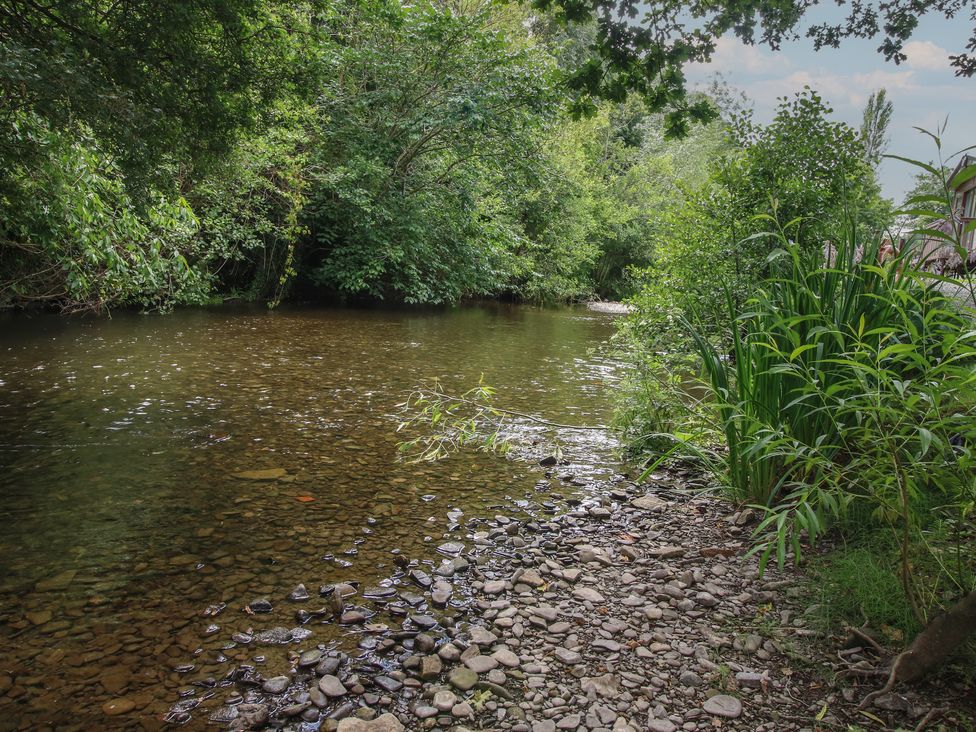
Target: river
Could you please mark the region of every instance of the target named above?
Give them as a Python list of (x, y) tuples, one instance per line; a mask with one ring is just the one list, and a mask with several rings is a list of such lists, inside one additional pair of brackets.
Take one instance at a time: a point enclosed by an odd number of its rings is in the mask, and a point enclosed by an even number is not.
[[(413, 386), (436, 376), (453, 392), (474, 386), (481, 376), (498, 390), (497, 403), (559, 422), (597, 425), (610, 419), (609, 393), (619, 373), (608, 344), (616, 315), (574, 308), (552, 310), (492, 304), (430, 311), (283, 308), (273, 312), (222, 308), (180, 311), (162, 316), (116, 315), (109, 319), (16, 316), (0, 319), (0, 578), (0, 730), (158, 729), (178, 699), (205, 702), (181, 719), (192, 729), (205, 728), (208, 690), (236, 662), (256, 663), (267, 677), (290, 663), (295, 646), (254, 649), (235, 645), (230, 635), (272, 625), (295, 625), (286, 594), (302, 581), (315, 596), (319, 584), (343, 582), (393, 586), (394, 551), (433, 567), (436, 546), (447, 540), (468, 540), (481, 517), (551, 513), (570, 501), (598, 494), (620, 469), (610, 434), (562, 431), (557, 436), (566, 461), (549, 480), (536, 461), (553, 449), (538, 426), (515, 424), (523, 446), (507, 459), (468, 450), (435, 464), (409, 464), (396, 458), (398, 406)], [(354, 650), (361, 639), (331, 623), (312, 623), (309, 643)], [(268, 598), (276, 609), (267, 619), (241, 611), (256, 598)], [(237, 477), (253, 471), (277, 471), (275, 481)], [(227, 609), (217, 618), (203, 617), (206, 607), (226, 603)], [(444, 611), (464, 611), (461, 597)]]

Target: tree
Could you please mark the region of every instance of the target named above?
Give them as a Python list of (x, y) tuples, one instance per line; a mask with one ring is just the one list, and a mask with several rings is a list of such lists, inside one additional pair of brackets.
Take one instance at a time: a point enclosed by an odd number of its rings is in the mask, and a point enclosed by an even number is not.
[[(732, 126), (733, 134), (743, 148), (743, 154), (724, 163), (717, 177), (738, 209), (736, 217), (742, 227), (757, 225), (749, 222), (750, 217), (763, 214), (774, 217), (783, 225), (800, 221), (788, 234), (804, 247), (819, 248), (847, 218), (849, 212), (856, 213), (863, 232), (877, 232), (888, 222), (889, 206), (882, 198), (873, 170), (866, 162), (860, 136), (855, 128), (831, 118), (832, 110), (818, 93), (808, 88), (790, 97), (783, 97), (772, 122), (767, 125), (756, 125), (748, 114), (735, 118)], [(757, 231), (769, 231), (769, 222), (759, 222)], [(755, 231), (740, 228), (739, 239)]]
[(864, 148), (865, 159), (874, 167), (878, 165), (887, 149), (889, 138), (888, 130), (893, 112), (893, 104), (887, 97), (886, 90), (882, 88), (871, 94), (863, 112), (862, 124), (860, 130), (861, 141)]
[(537, 146), (536, 135), (559, 108), (547, 55), (513, 38), (489, 9), (459, 16), (427, 1), (405, 6), (395, 0), (384, 0), (354, 8), (334, 22), (330, 32), (337, 42), (318, 104), (306, 216), (311, 234), (302, 265), (320, 291), (412, 302), (442, 302), (491, 291), (503, 277), (501, 258), (518, 232), (508, 226), (499, 211), (504, 196)]
[(320, 0), (293, 3), (282, 0), (203, 0), (163, 3), (153, 0), (44, 0), (0, 0), (0, 161), (20, 160), (37, 151), (37, 145), (12, 132), (28, 113), (35, 115), (54, 133), (87, 127), (130, 176), (152, 174), (166, 158), (198, 165), (227, 153), (239, 130), (254, 125), (275, 99), (297, 91), (311, 92), (319, 45), (316, 29)]
[[(691, 99), (687, 91), (683, 67), (692, 62), (709, 62), (719, 38), (730, 32), (747, 44), (762, 44), (777, 51), (783, 42), (799, 38), (798, 27), (807, 10), (817, 4), (780, 0), (730, 0), (706, 3), (677, 0), (643, 3), (635, 0), (533, 0), (537, 8), (556, 12), (567, 22), (590, 22), (595, 16), (598, 30), (588, 58), (570, 76), (570, 86), (579, 94), (574, 107), (579, 114), (591, 109), (593, 97), (619, 101), (632, 92), (644, 97), (653, 111), (668, 110), (668, 130), (671, 135), (684, 135), (690, 122), (713, 118), (715, 112), (705, 103)], [(887, 60), (899, 63), (907, 59), (903, 47), (915, 32), (921, 16), (931, 13), (953, 18), (972, 8), (967, 0), (840, 0), (837, 4), (848, 9), (846, 16), (838, 22), (826, 22), (811, 26), (806, 33), (816, 49), (838, 46), (844, 38), (880, 38), (879, 52)], [(950, 58), (958, 76), (976, 75), (976, 28), (964, 51)]]

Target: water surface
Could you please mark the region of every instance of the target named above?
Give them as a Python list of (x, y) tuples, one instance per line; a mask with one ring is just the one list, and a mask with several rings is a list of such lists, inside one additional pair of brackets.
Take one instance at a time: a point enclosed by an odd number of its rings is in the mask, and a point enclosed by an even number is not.
[[(278, 606), (293, 585), (354, 581), (373, 585), (391, 576), (393, 549), (428, 562), (444, 538), (464, 538), (467, 518), (543, 510), (579, 489), (573, 482), (555, 480), (551, 490), (534, 460), (552, 448), (543, 441), (512, 460), (469, 451), (433, 465), (413, 465), (397, 460), (397, 405), (418, 382), (436, 377), (456, 392), (475, 385), (481, 375), (499, 390), (498, 403), (563, 423), (606, 424), (616, 365), (608, 351), (615, 316), (581, 309), (550, 310), (493, 305), (422, 312), (321, 309), (183, 311), (164, 316), (117, 315), (107, 320), (15, 316), (0, 320), (0, 634), (0, 729), (157, 729), (174, 700), (199, 693), (191, 684), (203, 674), (219, 677), (222, 664), (257, 655), (256, 649), (226, 649), (231, 633), (263, 626), (239, 609), (253, 598), (268, 597)], [(561, 432), (559, 438), (576, 484), (603, 486), (615, 469), (612, 438), (600, 432)], [(269, 469), (287, 471), (280, 481), (257, 481), (233, 477), (239, 472)], [(107, 717), (104, 704), (122, 698), (134, 709)], [(229, 609), (216, 620), (201, 616), (208, 604), (226, 602)], [(285, 652), (265, 652), (258, 661), (273, 666), (288, 664)], [(342, 642), (323, 625), (312, 640)], [(205, 718), (197, 714), (187, 727), (204, 727)]]

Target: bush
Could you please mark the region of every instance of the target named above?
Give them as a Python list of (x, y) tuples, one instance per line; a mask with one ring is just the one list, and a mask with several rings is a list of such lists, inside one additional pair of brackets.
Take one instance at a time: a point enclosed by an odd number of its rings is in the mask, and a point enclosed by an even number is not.
[(207, 271), (195, 263), (196, 219), (188, 204), (176, 194), (150, 191), (142, 204), (133, 201), (113, 158), (102, 150), (86, 129), (78, 128), (73, 134), (49, 129), (39, 118), (25, 114), (14, 121), (9, 132), (17, 138), (30, 138), (40, 152), (26, 165), (16, 165), (6, 172), (6, 187), (0, 199), (0, 307), (40, 304), (69, 310), (99, 310), (128, 305), (155, 310), (185, 303), (202, 303), (208, 298), (210, 279)]
[[(728, 489), (735, 499), (762, 507), (768, 513), (757, 531), (764, 562), (773, 555), (782, 565), (790, 548), (799, 558), (802, 538), (813, 542), (831, 522), (842, 521), (855, 509), (874, 526), (885, 527), (897, 541), (900, 582), (915, 615), (922, 623), (931, 611), (974, 586), (972, 545), (930, 541), (949, 523), (968, 520), (976, 503), (976, 473), (972, 450), (976, 442), (976, 333), (968, 316), (913, 268), (911, 247), (879, 266), (876, 246), (859, 247), (852, 227), (831, 262), (816, 253), (802, 253), (780, 234), (786, 262), (782, 276), (769, 280), (741, 311), (730, 301), (732, 354), (723, 357), (702, 333), (692, 330), (726, 451), (720, 460)], [(923, 545), (938, 559), (936, 576), (919, 578), (913, 550)]]

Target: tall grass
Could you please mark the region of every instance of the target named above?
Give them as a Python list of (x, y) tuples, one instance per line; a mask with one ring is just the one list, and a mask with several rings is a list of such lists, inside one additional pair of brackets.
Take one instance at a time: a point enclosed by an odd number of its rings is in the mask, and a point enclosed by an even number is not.
[(913, 573), (912, 552), (925, 538), (933, 519), (969, 521), (976, 503), (976, 482), (972, 449), (976, 442), (976, 333), (972, 322), (956, 302), (931, 286), (926, 274), (914, 268), (911, 247), (880, 264), (875, 245), (859, 246), (851, 226), (830, 256), (797, 250), (780, 231), (779, 276), (769, 280), (741, 310), (729, 299), (732, 352), (723, 356), (701, 332), (690, 328), (726, 447), (722, 460), (727, 486), (735, 499), (762, 507), (767, 513), (757, 532), (763, 563), (773, 556), (783, 564), (790, 549), (799, 557), (802, 539), (815, 540), (830, 522), (842, 520), (853, 503), (898, 537), (900, 580), (917, 618), (923, 620), (929, 609), (970, 585), (973, 575), (972, 552), (956, 563), (945, 560), (945, 546), (938, 547), (940, 580), (921, 584)]

